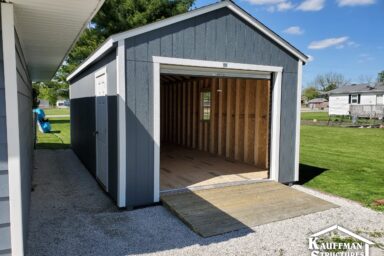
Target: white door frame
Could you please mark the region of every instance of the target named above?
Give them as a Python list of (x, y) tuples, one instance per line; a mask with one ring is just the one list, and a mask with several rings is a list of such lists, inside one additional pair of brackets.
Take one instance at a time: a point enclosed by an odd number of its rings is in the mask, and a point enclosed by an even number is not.
[(153, 56), (153, 134), (152, 134), (154, 142), (154, 202), (158, 202), (160, 199), (160, 73), (160, 69), (162, 65), (181, 67), (206, 68), (216, 68), (231, 72), (241, 71), (270, 72), (273, 74), (272, 107), (271, 111), (272, 115), (271, 119), (272, 123), (271, 125), (270, 174), (269, 179), (277, 181), (279, 174), (279, 155), (280, 133), (281, 92), (281, 85), (283, 68), (275, 66), (256, 65), (248, 64), (200, 60), (174, 58)]

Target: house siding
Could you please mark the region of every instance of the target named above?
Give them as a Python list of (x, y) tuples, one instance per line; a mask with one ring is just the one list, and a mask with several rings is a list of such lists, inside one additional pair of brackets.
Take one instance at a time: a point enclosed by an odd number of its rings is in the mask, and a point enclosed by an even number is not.
[(16, 65), (17, 73), (18, 103), (19, 126), (20, 146), (20, 162), (22, 202), (22, 210), (24, 242), (27, 242), (28, 226), (28, 222), (30, 203), (31, 181), (33, 166), (33, 156), (34, 142), (33, 125), (32, 104), (33, 100), (32, 93), (32, 83), (28, 73), (26, 63), (17, 33), (16, 34)]
[(109, 194), (116, 202), (117, 198), (117, 109), (116, 58), (116, 52), (114, 49), (107, 53), (99, 60), (71, 80), (70, 94), (71, 102), (71, 145), (73, 150), (93, 176), (96, 176), (96, 140), (94, 134), (96, 129), (95, 106), (95, 73), (101, 68), (106, 67), (107, 73), (107, 95), (108, 113), (108, 160), (109, 175), (108, 180)]
[(6, 254), (10, 253), (11, 246), (10, 239), (10, 218), (9, 203), (9, 192), (8, 169), (7, 142), (6, 115), (6, 111), (4, 75), (4, 68), (2, 38), (1, 11), (0, 13), (0, 239), (0, 255)]
[(152, 56), (158, 56), (241, 63), (278, 66), (283, 66), (281, 105), (280, 159), (279, 182), (294, 182), (294, 160), (296, 128), (297, 76), (298, 59), (289, 53), (227, 8), (223, 8), (200, 16), (130, 38), (125, 40), (126, 52), (126, 116), (127, 138), (126, 142), (127, 152), (127, 173), (126, 177), (127, 187), (126, 197), (128, 206), (135, 206), (153, 203), (153, 187), (154, 181), (153, 160), (153, 100), (153, 67)]
[[(350, 113), (349, 95), (352, 94), (357, 95), (355, 94), (360, 94), (360, 104), (358, 105), (378, 105), (383, 104), (382, 102), (378, 102), (378, 96), (382, 96), (384, 94), (382, 93), (363, 93), (354, 92), (354, 93), (347, 94), (349, 93), (338, 94), (334, 94), (329, 96), (329, 114), (332, 115), (349, 115)], [(382, 97), (380, 100), (382, 101)]]

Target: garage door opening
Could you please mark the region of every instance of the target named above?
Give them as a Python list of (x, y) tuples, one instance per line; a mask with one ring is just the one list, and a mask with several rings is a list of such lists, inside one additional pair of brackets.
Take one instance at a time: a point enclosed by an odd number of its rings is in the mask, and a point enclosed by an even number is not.
[(191, 74), (162, 73), (160, 77), (160, 186), (161, 191), (204, 186), (213, 186), (219, 184), (245, 182), (269, 178), (270, 160), (270, 132), (271, 86), (270, 79), (239, 77), (196, 76)]

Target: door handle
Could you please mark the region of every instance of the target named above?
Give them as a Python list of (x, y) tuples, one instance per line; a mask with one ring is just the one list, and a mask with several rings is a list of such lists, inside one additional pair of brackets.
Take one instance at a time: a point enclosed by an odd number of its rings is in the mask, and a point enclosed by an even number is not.
[(93, 134), (95, 136), (99, 134), (99, 132), (98, 131), (94, 131)]

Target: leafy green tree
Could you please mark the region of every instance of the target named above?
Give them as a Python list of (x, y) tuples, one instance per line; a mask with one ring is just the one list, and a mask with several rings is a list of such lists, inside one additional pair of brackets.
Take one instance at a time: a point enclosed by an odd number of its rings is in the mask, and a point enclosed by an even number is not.
[(102, 42), (111, 35), (163, 19), (179, 14), (187, 12), (192, 6), (195, 0), (106, 0), (102, 7), (96, 15), (87, 29), (83, 33), (68, 56), (64, 64), (59, 70), (56, 77), (58, 81), (65, 81), (66, 76), (70, 73), (95, 50), (99, 47)]
[(55, 81), (50, 81), (48, 82), (42, 82), (34, 83), (33, 85), (33, 89), (38, 92), (38, 97), (41, 99), (47, 100), (49, 103), (49, 105), (54, 106), (59, 98), (63, 98), (65, 99), (69, 97), (68, 92), (68, 85), (64, 83), (62, 83)]
[(36, 86), (43, 86), (39, 91), (39, 97), (48, 100), (51, 104), (57, 100), (58, 94), (57, 89), (60, 88), (60, 90), (70, 88), (65, 78), (73, 71), (93, 52), (111, 35), (176, 15), (187, 12), (192, 7), (195, 0), (106, 0), (101, 8), (89, 25), (84, 31), (75, 45), (54, 77), (53, 81), (46, 83), (36, 83)]
[(303, 90), (303, 96), (304, 96), (309, 100), (319, 97), (320, 94), (316, 88), (317, 87), (311, 86), (308, 87)]
[(384, 83), (384, 70), (378, 73), (377, 81), (380, 83)]

